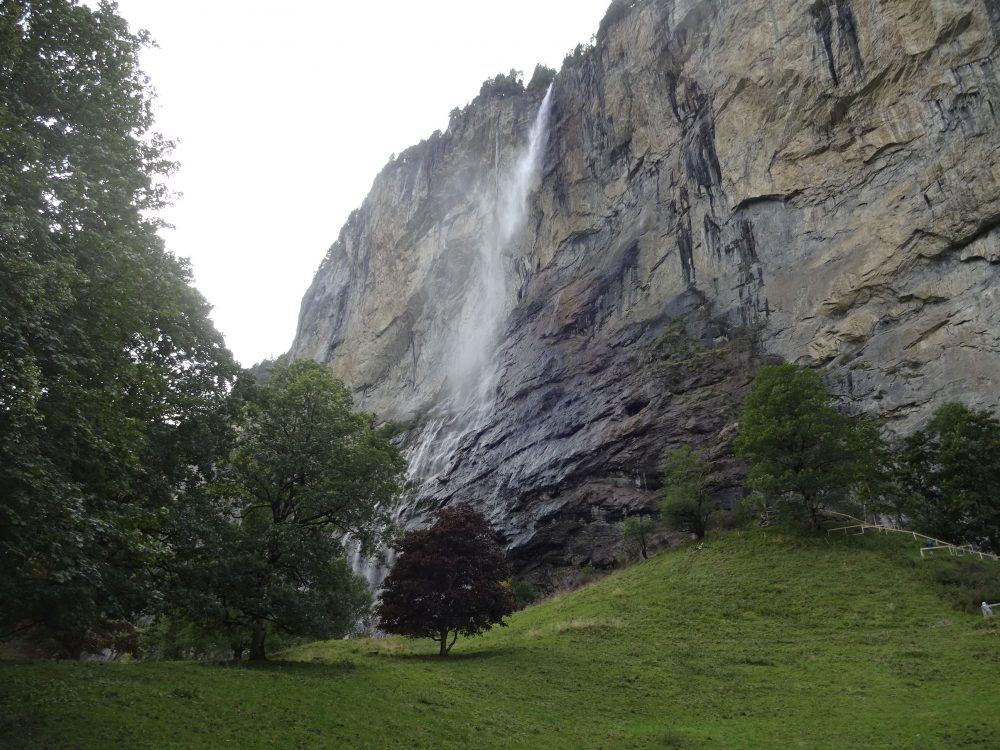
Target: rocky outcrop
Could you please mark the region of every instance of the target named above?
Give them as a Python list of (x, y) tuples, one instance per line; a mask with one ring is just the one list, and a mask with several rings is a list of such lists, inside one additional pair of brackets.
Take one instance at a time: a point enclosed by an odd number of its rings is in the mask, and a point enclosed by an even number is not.
[(742, 395), (762, 357), (826, 366), (847, 407), (880, 415), (891, 430), (908, 432), (946, 399), (996, 408), (1000, 362), (1000, 79), (994, 62), (1000, 37), (998, 0), (641, 0), (603, 25), (595, 47), (554, 79), (547, 140), (523, 220), (500, 251), (504, 293), (492, 369), (481, 376), (487, 392), (472, 417), (457, 418), (473, 396), (456, 386), (456, 371), (480, 297), (483, 237), (496, 232), (498, 185), (516, 162), (541, 105), (541, 93), (481, 99), (454, 115), (448, 128), (388, 163), (326, 257), (304, 299), (292, 356), (323, 360), (355, 389), (361, 407), (408, 423), (407, 444), (427, 449), (447, 439), (448, 449), (411, 496), (403, 520), (416, 523), (428, 509), (461, 498), (479, 503), (500, 523), (522, 568), (612, 563), (623, 515), (652, 509), (660, 455), (665, 448), (691, 441), (711, 447), (720, 463), (719, 493), (736, 494), (738, 471), (725, 454)]

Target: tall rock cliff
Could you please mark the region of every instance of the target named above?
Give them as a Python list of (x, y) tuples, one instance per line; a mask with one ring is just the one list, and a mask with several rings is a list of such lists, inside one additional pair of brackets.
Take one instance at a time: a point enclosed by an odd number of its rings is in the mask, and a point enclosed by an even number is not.
[[(449, 127), (387, 165), (332, 247), (304, 299), (292, 356), (324, 361), (356, 391), (360, 407), (406, 423), (414, 484), (402, 521), (416, 524), (435, 506), (467, 498), (486, 510), (503, 529), (522, 568), (609, 563), (623, 515), (653, 507), (659, 456), (665, 448), (688, 441), (710, 446), (723, 466), (742, 396), (758, 363), (769, 357), (826, 367), (847, 408), (875, 413), (897, 432), (912, 430), (942, 401), (961, 400), (976, 407), (997, 407), (1000, 370), (1000, 81), (994, 62), (1000, 38), (1000, 0), (644, 0), (619, 4), (602, 24), (595, 47), (558, 72), (546, 103), (541, 92), (480, 98), (452, 117)], [(721, 471), (719, 494), (737, 492), (733, 474)]]

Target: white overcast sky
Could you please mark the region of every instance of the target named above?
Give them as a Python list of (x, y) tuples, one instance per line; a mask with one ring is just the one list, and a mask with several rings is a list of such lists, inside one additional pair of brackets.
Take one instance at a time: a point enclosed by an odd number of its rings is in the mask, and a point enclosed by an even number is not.
[(192, 261), (196, 285), (214, 307), (213, 318), (237, 358), (246, 366), (288, 350), (293, 338), (300, 302), (314, 272), (350, 211), (359, 206), (388, 157), (447, 127), (448, 111), (471, 101), (483, 80), (515, 67), (529, 77), (537, 61), (558, 69), (565, 53), (580, 42), (589, 42), (610, 0), (452, 0), (409, 2), (402, 0), (326, 2), (319, 0), (118, 0), (119, 10), (133, 29), (147, 28), (160, 46), (145, 53), (142, 64), (157, 91), (157, 130), (180, 143), (173, 156), (181, 166), (169, 185), (183, 195), (163, 217), (176, 227), (164, 233), (169, 250)]

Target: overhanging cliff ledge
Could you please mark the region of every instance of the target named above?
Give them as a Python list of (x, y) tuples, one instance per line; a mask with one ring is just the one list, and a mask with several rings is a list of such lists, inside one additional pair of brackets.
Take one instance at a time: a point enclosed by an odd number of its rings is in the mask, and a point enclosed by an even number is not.
[[(505, 223), (508, 190), (537, 128), (544, 91), (482, 98), (452, 117), (449, 127), (386, 165), (360, 209), (351, 216), (305, 295), (291, 357), (324, 361), (355, 390), (360, 407), (409, 424), (408, 445), (438, 452), (425, 468), (402, 519), (412, 523), (440, 504), (467, 498), (486, 510), (505, 532), (521, 568), (611, 563), (623, 515), (653, 506), (660, 454), (685, 441), (710, 446), (721, 463), (718, 493), (732, 498), (739, 486), (725, 450), (746, 388), (758, 364), (768, 357), (825, 366), (849, 408), (874, 413), (899, 433), (917, 427), (944, 400), (997, 408), (1000, 370), (1000, 79), (994, 64), (1000, 33), (999, 0), (947, 3), (930, 0), (649, 0), (623, 4), (602, 26), (596, 46), (557, 74), (521, 213)], [(494, 314), (483, 311), (496, 294)]]

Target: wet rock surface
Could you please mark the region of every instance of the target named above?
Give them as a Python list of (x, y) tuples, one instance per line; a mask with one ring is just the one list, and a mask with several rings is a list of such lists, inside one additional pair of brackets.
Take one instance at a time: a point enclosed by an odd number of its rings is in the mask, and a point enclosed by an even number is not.
[[(538, 576), (555, 565), (612, 565), (625, 514), (653, 511), (662, 450), (688, 441), (707, 446), (719, 460), (718, 495), (727, 502), (739, 494), (739, 469), (728, 450), (742, 397), (758, 365), (770, 357), (827, 367), (846, 408), (876, 413), (897, 433), (914, 429), (944, 400), (996, 408), (1000, 362), (1000, 79), (996, 66), (1000, 12), (995, 1), (861, 0), (644, 1), (608, 26), (581, 64), (563, 69), (554, 81), (548, 138), (523, 225), (502, 253), (506, 298), (490, 401), (480, 420), (460, 436), (444, 467), (412, 493), (402, 520), (418, 524), (431, 508), (463, 498), (485, 508), (505, 533), (521, 568)], [(453, 117), (449, 127), (387, 165), (325, 259), (305, 297), (292, 355), (324, 361), (356, 391), (360, 406), (388, 419), (411, 420), (410, 446), (437, 410), (460, 409), (448, 380), (458, 332), (475, 307), (477, 249), (490, 225), (498, 177), (517, 157), (541, 103), (540, 94), (477, 101)]]

